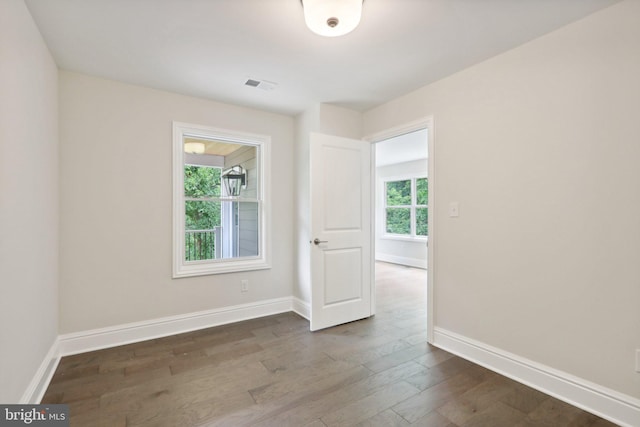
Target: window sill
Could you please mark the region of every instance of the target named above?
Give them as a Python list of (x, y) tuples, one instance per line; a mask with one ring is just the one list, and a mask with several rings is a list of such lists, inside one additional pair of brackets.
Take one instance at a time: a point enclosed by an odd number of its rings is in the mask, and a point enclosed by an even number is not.
[(380, 237), (381, 240), (383, 240), (400, 241), (418, 243), (428, 243), (428, 237), (418, 237), (406, 236), (398, 235), (386, 234)]
[(236, 260), (224, 259), (224, 262), (192, 262), (178, 266), (174, 271), (172, 276), (174, 279), (179, 278), (223, 274), (248, 271), (271, 269), (270, 263), (259, 257), (255, 259), (240, 259)]

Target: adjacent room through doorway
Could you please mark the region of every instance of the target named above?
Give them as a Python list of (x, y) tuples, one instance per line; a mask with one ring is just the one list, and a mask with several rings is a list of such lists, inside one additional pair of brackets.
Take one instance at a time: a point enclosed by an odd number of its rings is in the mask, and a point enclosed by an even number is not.
[(428, 221), (428, 130), (424, 128), (387, 139), (375, 144), (376, 155), (375, 176), (375, 260), (418, 268), (427, 269), (429, 232)]
[(428, 226), (428, 130), (424, 128), (386, 139), (375, 144), (375, 259), (376, 315), (379, 319), (386, 319), (399, 327), (413, 329), (421, 339), (427, 340), (427, 306)]

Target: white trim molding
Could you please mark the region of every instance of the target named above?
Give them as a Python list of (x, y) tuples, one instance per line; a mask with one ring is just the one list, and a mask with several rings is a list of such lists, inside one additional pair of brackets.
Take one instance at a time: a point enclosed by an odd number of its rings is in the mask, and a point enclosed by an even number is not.
[(622, 426), (635, 427), (640, 426), (640, 400), (566, 373), (510, 353), (441, 328), (435, 327), (433, 344), (436, 346), (545, 393)]
[(376, 253), (376, 261), (388, 262), (389, 263), (402, 265), (416, 268), (427, 269), (428, 263), (426, 259), (411, 258), (398, 256), (392, 254), (380, 253)]
[[(173, 264), (173, 278), (178, 278), (243, 271), (271, 269), (271, 212), (270, 193), (271, 161), (270, 156), (271, 136), (262, 135), (179, 122), (173, 122)], [(227, 197), (205, 198), (199, 200), (220, 201), (251, 202), (256, 203), (258, 210), (257, 232), (258, 236), (258, 255), (195, 261), (185, 261), (185, 226), (184, 161), (186, 154), (184, 150), (185, 137), (255, 147), (257, 153), (256, 196), (248, 199)]]
[(59, 336), (59, 352), (61, 356), (65, 356), (148, 340), (247, 320), (286, 312), (293, 311), (293, 301), (291, 297), (284, 297), (222, 308), (185, 314), (91, 330), (68, 334)]
[(310, 303), (302, 300), (296, 297), (292, 297), (292, 311), (296, 313), (305, 319), (310, 321), (311, 309)]
[(239, 305), (137, 322), (61, 335), (57, 337), (23, 395), (19, 403), (24, 404), (35, 404), (40, 403), (57, 368), (61, 357), (123, 345), (238, 322), (292, 311), (309, 320), (309, 304), (295, 297), (283, 297)]
[[(367, 136), (363, 139), (374, 143), (415, 131), (427, 128), (428, 159), (428, 210), (432, 213), (436, 213), (436, 194), (435, 190), (436, 174), (435, 162), (436, 150), (436, 144), (434, 116), (428, 116), (375, 133)], [(435, 222), (435, 215), (431, 213), (428, 217), (429, 243), (429, 247), (427, 259), (427, 339), (430, 344), (434, 342), (435, 307), (434, 298), (435, 279), (436, 277), (435, 270), (437, 254), (437, 228)], [(372, 211), (372, 215), (375, 215), (375, 205)], [(372, 233), (376, 230), (372, 228)]]
[(19, 404), (36, 404), (40, 403), (56, 370), (61, 357), (59, 350), (59, 338), (56, 338), (43, 360), (41, 364), (20, 400)]

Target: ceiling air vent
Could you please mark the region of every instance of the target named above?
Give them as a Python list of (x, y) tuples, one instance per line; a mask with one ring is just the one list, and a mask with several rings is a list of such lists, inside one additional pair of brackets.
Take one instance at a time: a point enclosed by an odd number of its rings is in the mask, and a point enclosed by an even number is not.
[(246, 80), (245, 85), (248, 86), (258, 88), (267, 91), (274, 90), (277, 85), (277, 83), (262, 80), (258, 80), (250, 78)]

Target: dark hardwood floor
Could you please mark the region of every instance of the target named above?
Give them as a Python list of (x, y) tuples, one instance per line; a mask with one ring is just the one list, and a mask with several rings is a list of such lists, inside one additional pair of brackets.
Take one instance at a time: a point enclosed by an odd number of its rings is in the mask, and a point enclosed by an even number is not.
[(312, 333), (306, 320), (292, 313), (278, 315), (62, 358), (42, 403), (66, 403), (70, 405), (72, 426), (371, 426), (418, 426), (445, 427), (613, 426), (606, 421), (427, 344), (426, 339), (426, 271), (381, 263), (377, 267), (377, 314), (372, 318)]

